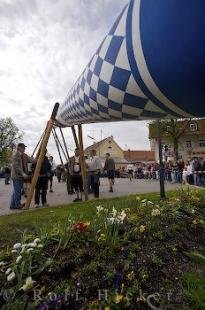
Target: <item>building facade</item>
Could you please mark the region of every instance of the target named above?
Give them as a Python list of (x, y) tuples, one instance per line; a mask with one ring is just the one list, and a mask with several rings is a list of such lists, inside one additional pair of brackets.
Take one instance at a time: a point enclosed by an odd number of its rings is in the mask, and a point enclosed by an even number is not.
[(126, 169), (128, 164), (131, 163), (135, 164), (148, 163), (154, 162), (155, 160), (153, 151), (133, 150), (124, 151), (117, 143), (113, 138), (113, 136), (111, 136), (91, 145), (84, 150), (86, 156), (89, 157), (90, 153), (93, 149), (95, 149), (98, 156), (101, 158), (102, 164), (104, 164), (106, 155), (106, 153), (110, 153), (114, 160), (116, 165), (116, 169), (120, 169), (124, 168)]
[[(195, 119), (188, 122), (185, 130), (181, 136), (179, 140), (179, 145), (178, 152), (180, 157), (181, 155), (184, 160), (189, 160), (194, 157), (197, 157), (205, 159), (205, 119)], [(173, 142), (170, 136), (166, 131), (161, 132), (162, 145), (167, 147), (166, 152), (164, 147), (163, 150), (163, 156), (169, 159), (173, 160), (174, 156), (174, 151)], [(158, 152), (157, 126), (155, 122), (149, 125), (149, 135), (151, 150), (154, 151), (156, 162), (159, 159)], [(180, 127), (184, 126), (185, 121), (179, 121)]]

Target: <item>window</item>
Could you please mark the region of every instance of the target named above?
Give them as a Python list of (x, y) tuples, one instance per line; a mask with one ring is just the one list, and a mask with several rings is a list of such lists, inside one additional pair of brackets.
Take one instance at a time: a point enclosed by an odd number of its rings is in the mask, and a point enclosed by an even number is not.
[(200, 140), (199, 143), (200, 148), (201, 147), (205, 147), (205, 140)]
[(190, 123), (189, 127), (190, 129), (190, 131), (197, 131), (198, 129), (197, 123)]
[(191, 148), (192, 146), (192, 145), (191, 141), (186, 141), (186, 146), (187, 148)]

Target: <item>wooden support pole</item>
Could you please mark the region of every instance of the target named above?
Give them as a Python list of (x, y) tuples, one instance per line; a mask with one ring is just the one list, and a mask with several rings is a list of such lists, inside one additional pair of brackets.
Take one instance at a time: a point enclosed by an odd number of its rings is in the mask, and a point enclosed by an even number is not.
[(66, 161), (68, 161), (67, 155), (66, 154), (60, 141), (55, 128), (54, 126), (53, 130), (58, 144), (60, 148), (61, 149)]
[(56, 133), (53, 128), (52, 132), (55, 143), (57, 148), (60, 160), (61, 164), (62, 164), (62, 167), (64, 165), (61, 154), (58, 141), (56, 137)]
[[(83, 183), (84, 191), (85, 201), (89, 200), (88, 199), (88, 184), (87, 179), (86, 166), (84, 153), (83, 144), (82, 126), (81, 123), (79, 126), (78, 124), (78, 128), (79, 144), (79, 148), (80, 156), (81, 168)], [(77, 136), (76, 137), (77, 139)]]
[(42, 141), (43, 138), (45, 134), (45, 131), (44, 131), (41, 136), (31, 156), (32, 157), (34, 157), (36, 151), (38, 147)]
[(59, 105), (59, 103), (56, 103), (53, 110), (49, 121), (48, 121), (44, 136), (42, 140), (39, 156), (37, 160), (37, 161), (34, 173), (31, 184), (30, 188), (26, 202), (25, 207), (25, 209), (29, 209), (33, 196), (33, 195), (36, 185), (40, 172), (41, 168), (45, 155), (48, 142), (50, 136), (55, 120), (58, 111)]
[(75, 127), (73, 126), (71, 126), (72, 134), (73, 132), (73, 137), (75, 142), (76, 148), (79, 148), (79, 144), (77, 136), (75, 129)]
[(65, 139), (63, 132), (61, 127), (59, 127), (61, 134), (63, 142), (67, 156), (67, 160), (69, 161), (69, 155), (68, 150)]
[(161, 129), (160, 122), (158, 119), (157, 123), (158, 135), (158, 140), (159, 156), (159, 173), (160, 189), (160, 197), (161, 199), (165, 199), (166, 197), (165, 193), (164, 176), (164, 168), (162, 156), (162, 151), (161, 134)]

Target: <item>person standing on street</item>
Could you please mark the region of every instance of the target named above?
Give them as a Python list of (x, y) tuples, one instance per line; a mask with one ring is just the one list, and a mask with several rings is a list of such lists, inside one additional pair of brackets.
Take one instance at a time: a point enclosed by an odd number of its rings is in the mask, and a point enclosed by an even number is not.
[(51, 156), (50, 155), (49, 160), (51, 167), (50, 175), (49, 179), (50, 183), (50, 188), (49, 192), (53, 193), (53, 179), (56, 168), (56, 166), (53, 159), (53, 156)]
[(41, 168), (39, 176), (36, 184), (35, 191), (35, 196), (34, 198), (35, 202), (35, 206), (37, 209), (40, 205), (40, 197), (41, 199), (42, 206), (48, 206), (47, 202), (47, 198), (48, 182), (51, 170), (51, 165), (47, 156), (45, 155)]
[(92, 150), (91, 151), (91, 156), (90, 161), (88, 165), (88, 169), (90, 176), (91, 187), (93, 190), (94, 196), (95, 198), (99, 198), (99, 188), (100, 176), (100, 172), (102, 168), (102, 165), (100, 159), (96, 154), (96, 150), (94, 149)]
[(20, 143), (17, 145), (17, 149), (13, 157), (12, 163), (11, 176), (13, 188), (12, 197), (11, 195), (10, 209), (22, 209), (24, 206), (24, 204), (21, 204), (21, 196), (24, 182), (27, 178), (29, 176), (25, 173), (24, 168), (23, 158), (25, 151), (25, 147), (26, 147), (24, 143)]
[(11, 170), (9, 166), (8, 165), (4, 168), (5, 178), (5, 185), (9, 185), (10, 184)]
[(110, 158), (110, 153), (106, 153), (106, 159), (104, 167), (104, 171), (107, 171), (107, 174), (109, 182), (109, 188), (110, 186), (109, 192), (113, 192), (113, 188), (115, 175), (115, 163), (113, 158), (111, 156)]
[(133, 177), (133, 165), (132, 164), (128, 164), (127, 169), (130, 181), (132, 181)]
[(83, 183), (81, 170), (80, 157), (79, 149), (77, 147), (75, 150), (75, 156), (70, 159), (70, 163), (71, 181), (72, 185), (71, 185), (75, 190), (76, 195), (77, 195), (76, 199), (74, 199), (74, 202), (77, 202), (82, 201)]

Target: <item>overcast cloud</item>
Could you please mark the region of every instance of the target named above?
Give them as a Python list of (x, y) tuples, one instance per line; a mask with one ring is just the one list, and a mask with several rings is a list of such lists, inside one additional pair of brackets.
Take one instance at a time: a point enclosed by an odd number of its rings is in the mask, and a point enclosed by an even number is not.
[[(1, 102), (0, 117), (12, 117), (15, 122), (24, 133), (24, 140), (28, 147), (28, 151), (32, 152), (46, 124), (55, 102), (62, 102), (71, 87), (79, 76), (120, 12), (128, 0), (8, 0), (0, 0), (0, 98)], [(112, 134), (122, 148), (139, 149), (149, 149), (148, 130), (145, 122), (122, 122), (118, 123), (84, 125), (85, 147), (93, 142), (86, 135), (94, 136), (98, 140)], [(65, 129), (65, 134), (70, 150), (74, 148), (73, 140), (69, 129)], [(49, 152), (57, 156), (54, 143), (51, 139), (48, 148)]]

